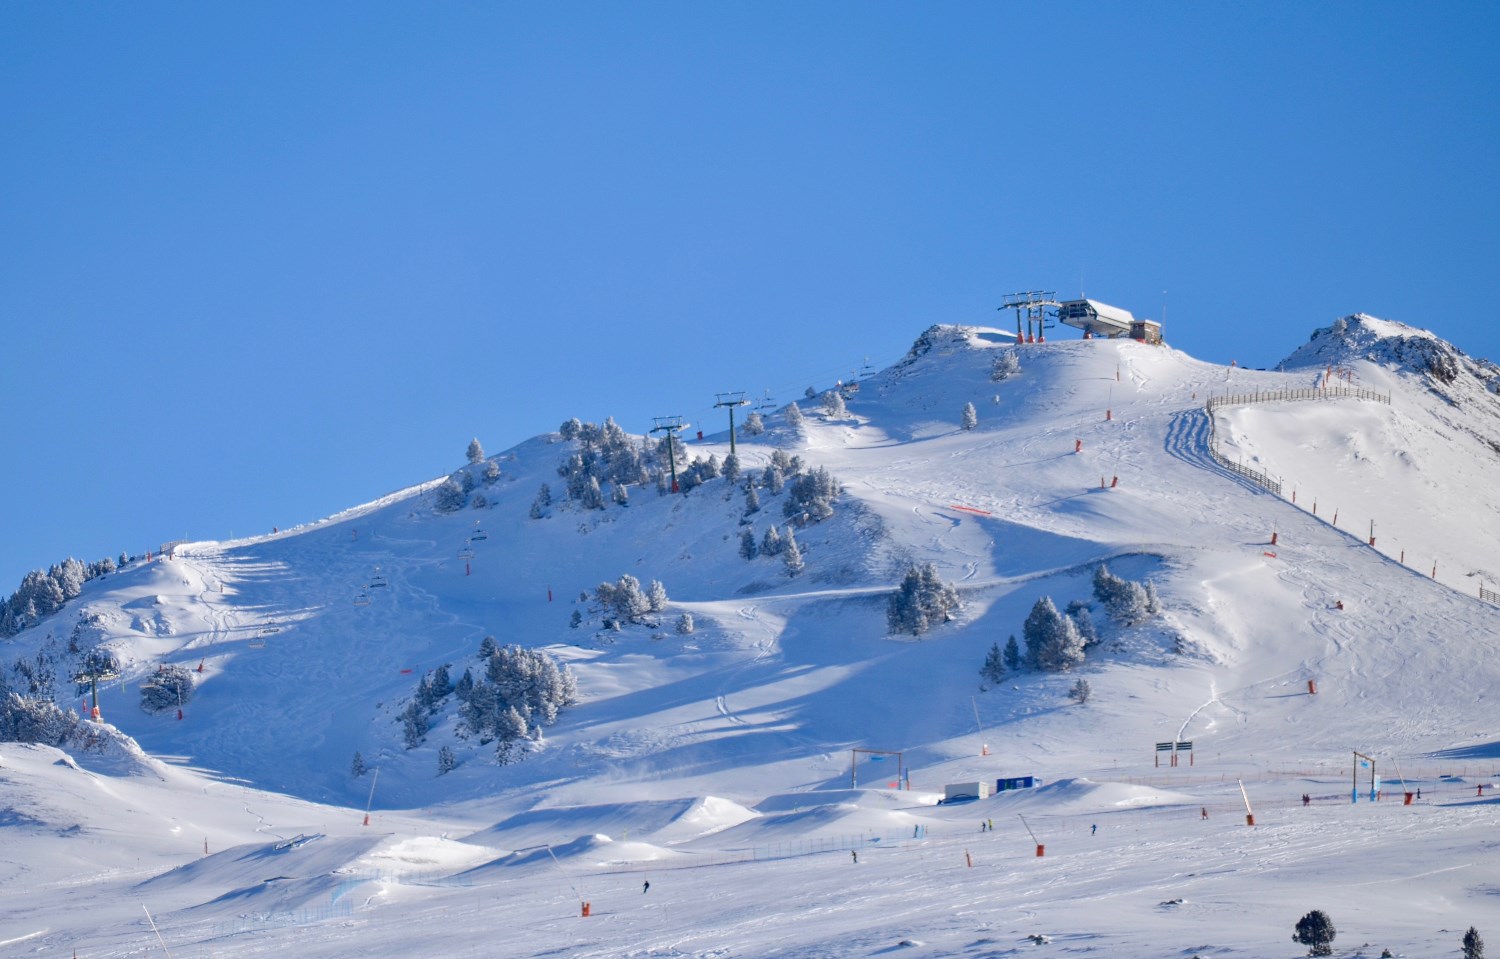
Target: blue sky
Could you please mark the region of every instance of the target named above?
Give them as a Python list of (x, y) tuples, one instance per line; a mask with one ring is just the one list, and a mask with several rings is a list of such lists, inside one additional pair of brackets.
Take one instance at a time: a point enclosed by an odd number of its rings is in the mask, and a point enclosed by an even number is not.
[(1201, 358), (1269, 366), (1341, 314), (1362, 311), (1432, 329), (1471, 354), (1500, 360), (1500, 335), (1482, 302), (1500, 249), (1496, 192), (1500, 8), (1490, 4), (643, 3), (639, 4), (31, 4), (0, 5), (0, 313), (8, 455), (0, 480), (0, 596), (30, 567), (139, 551), (169, 538), (222, 538), (305, 522), (455, 468), (473, 435), (494, 453), (576, 415), (641, 431), (665, 413), (716, 429), (713, 393), (740, 389), (785, 401), (863, 366), (889, 364), (932, 322), (1006, 325), (995, 309), (1004, 293), (1035, 288), (1087, 294), (1157, 319), (1166, 300), (1168, 342)]

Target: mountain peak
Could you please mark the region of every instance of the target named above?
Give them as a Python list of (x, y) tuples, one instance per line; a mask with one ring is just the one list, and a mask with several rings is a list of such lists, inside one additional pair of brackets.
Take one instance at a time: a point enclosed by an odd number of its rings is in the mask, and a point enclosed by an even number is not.
[(1282, 361), (1279, 368), (1290, 369), (1344, 364), (1361, 360), (1427, 378), (1437, 386), (1453, 386), (1463, 372), (1472, 375), (1490, 392), (1500, 391), (1500, 369), (1489, 361), (1472, 359), (1460, 349), (1427, 330), (1357, 312), (1339, 319), (1329, 326), (1315, 330), (1309, 341)]

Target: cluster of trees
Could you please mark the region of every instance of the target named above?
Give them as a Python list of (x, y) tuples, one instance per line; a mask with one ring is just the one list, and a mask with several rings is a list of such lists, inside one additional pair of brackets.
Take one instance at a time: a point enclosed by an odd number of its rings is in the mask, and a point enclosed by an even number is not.
[[(456, 734), (463, 737), (477, 736), (481, 746), (496, 742), (496, 758), (502, 765), (517, 758), (522, 742), (539, 739), (543, 728), (555, 723), (562, 709), (577, 702), (577, 691), (575, 675), (544, 652), (513, 645), (499, 646), (492, 636), (484, 638), (479, 651), (481, 673), (477, 679), (469, 667), (455, 683), (446, 664), (426, 674), (398, 718), (403, 723), (404, 741), (408, 749), (422, 745), (435, 717), (448, 705), (450, 697), (458, 701)], [(447, 746), (439, 750), (438, 767), (441, 775), (457, 765), (456, 754)], [(365, 769), (362, 757), (357, 753), (352, 771), (358, 777)]]
[(742, 529), (739, 551), (742, 558), (753, 561), (757, 556), (772, 557), (780, 557), (789, 575), (796, 576), (805, 568), (805, 562), (800, 545), (796, 540), (792, 527), (788, 524), (784, 536), (779, 527), (774, 524), (769, 527), (758, 543), (752, 526), (746, 526)]
[[(1332, 954), (1331, 944), (1336, 937), (1337, 931), (1330, 917), (1322, 910), (1311, 910), (1295, 923), (1292, 941), (1309, 947), (1308, 955), (1315, 957), (1328, 956)], [(1463, 959), (1484, 959), (1484, 943), (1476, 928), (1471, 925), (1460, 940)], [(1381, 955), (1388, 958), (1393, 954), (1386, 948)]]
[(960, 605), (956, 588), (940, 580), (934, 564), (928, 563), (918, 567), (909, 568), (897, 591), (888, 600), (887, 617), (888, 625), (892, 633), (908, 633), (919, 636), (934, 626), (950, 621), (953, 613)]
[(59, 747), (74, 739), (81, 732), (82, 722), (75, 710), (62, 711), (50, 698), (25, 695), (12, 691), (0, 693), (0, 742), (35, 743)]
[[(1070, 602), (1061, 613), (1048, 595), (1037, 600), (1023, 625), (1024, 655), (1014, 635), (1010, 636), (1003, 652), (998, 643), (993, 643), (979, 672), (987, 684), (998, 684), (1006, 674), (1023, 668), (1042, 671), (1068, 671), (1084, 661), (1087, 650), (1098, 644), (1100, 636), (1092, 617), (1093, 604), (1077, 600)], [(1160, 612), (1161, 605), (1153, 584), (1126, 580), (1111, 573), (1104, 564), (1100, 564), (1093, 575), (1093, 597), (1117, 626), (1128, 627), (1144, 623)], [(1069, 695), (1079, 702), (1086, 702), (1091, 693), (1085, 682), (1081, 688), (1077, 683)]]
[(501, 470), (495, 461), (486, 461), (484, 451), (477, 438), (471, 440), (466, 452), (467, 465), (447, 477), (434, 491), (434, 510), (445, 513), (455, 512), (467, 506), (484, 509), (489, 505), (487, 497), (481, 492), (475, 492), (477, 485), (491, 486), (500, 478)]
[(602, 582), (595, 588), (594, 596), (606, 628), (618, 629), (628, 624), (658, 625), (652, 614), (661, 614), (669, 600), (663, 584), (654, 579), (643, 592), (639, 580), (629, 574), (624, 574), (614, 583)]
[(158, 666), (156, 672), (141, 684), (140, 691), (141, 696), (140, 705), (145, 712), (153, 714), (187, 705), (192, 698), (195, 689), (192, 671), (185, 667), (171, 664)]
[(80, 595), (84, 583), (112, 572), (129, 560), (123, 553), (118, 563), (107, 557), (99, 561), (85, 564), (71, 557), (45, 570), (33, 570), (25, 575), (18, 589), (0, 604), (0, 638), (13, 636), (59, 610), (68, 601)]

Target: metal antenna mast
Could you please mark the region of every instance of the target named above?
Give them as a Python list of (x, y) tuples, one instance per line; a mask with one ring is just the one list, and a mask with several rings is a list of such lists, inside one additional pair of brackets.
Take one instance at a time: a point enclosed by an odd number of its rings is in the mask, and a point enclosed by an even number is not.
[(668, 445), (668, 456), (671, 473), (671, 492), (675, 494), (679, 492), (679, 486), (675, 470), (675, 463), (676, 445), (675, 434), (686, 426), (681, 416), (670, 416), (668, 417), (653, 417), (654, 427), (649, 431), (653, 434), (664, 431), (667, 435)]
[(727, 407), (729, 411), (730, 441), (730, 454), (734, 455), (736, 451), (734, 423), (734, 407), (748, 405), (749, 401), (745, 397), (745, 392), (717, 393), (714, 408)]

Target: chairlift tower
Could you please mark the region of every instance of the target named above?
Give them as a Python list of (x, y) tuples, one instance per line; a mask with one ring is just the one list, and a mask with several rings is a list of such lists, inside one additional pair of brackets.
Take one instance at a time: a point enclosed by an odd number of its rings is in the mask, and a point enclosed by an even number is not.
[(101, 721), (101, 713), (98, 699), (97, 686), (100, 681), (107, 681), (118, 678), (120, 674), (116, 671), (96, 665), (83, 670), (72, 678), (77, 685), (86, 682), (90, 685), (91, 699), (91, 719), (95, 721)]
[[(1005, 295), (999, 310), (1015, 309), (1017, 321), (1017, 343), (1045, 342), (1044, 333), (1047, 307), (1055, 309), (1061, 305), (1054, 291), (1027, 291)], [(1025, 322), (1025, 335), (1023, 340), (1022, 327), (1023, 314)], [(1035, 322), (1035, 336), (1033, 339), (1033, 322)]]
[(668, 441), (668, 457), (671, 474), (671, 492), (675, 494), (680, 491), (675, 469), (675, 459), (676, 445), (675, 434), (686, 426), (681, 416), (669, 416), (667, 417), (653, 417), (654, 426), (649, 432), (653, 434), (661, 432), (666, 433)]
[(735, 455), (736, 451), (734, 423), (734, 407), (748, 405), (749, 401), (745, 397), (745, 392), (717, 393), (714, 408), (727, 407), (729, 411), (729, 417), (730, 455)]

